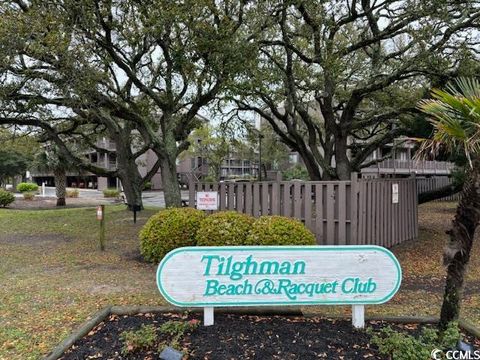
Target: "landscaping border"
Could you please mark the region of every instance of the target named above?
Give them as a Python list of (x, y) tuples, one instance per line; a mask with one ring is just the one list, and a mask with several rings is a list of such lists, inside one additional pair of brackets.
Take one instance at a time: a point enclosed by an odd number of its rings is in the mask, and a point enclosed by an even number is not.
[[(43, 360), (58, 360), (74, 343), (82, 338), (98, 325), (111, 315), (132, 315), (144, 313), (168, 313), (191, 312), (203, 312), (203, 308), (184, 308), (168, 306), (108, 306), (96, 312), (93, 316), (83, 323), (49, 353)], [(288, 307), (284, 308), (272, 307), (240, 307), (238, 308), (215, 308), (215, 313), (230, 313), (234, 314), (271, 316), (276, 315), (281, 316), (283, 315), (313, 317), (319, 315), (311, 314), (304, 314), (299, 307)], [(438, 323), (439, 319), (435, 317), (385, 316), (366, 316), (364, 320), (377, 321), (383, 321), (397, 323), (418, 323), (422, 324), (429, 323)], [(480, 329), (468, 321), (464, 320), (459, 320), (459, 327), (480, 339)], [(330, 319), (345, 319), (345, 316), (326, 316)]]

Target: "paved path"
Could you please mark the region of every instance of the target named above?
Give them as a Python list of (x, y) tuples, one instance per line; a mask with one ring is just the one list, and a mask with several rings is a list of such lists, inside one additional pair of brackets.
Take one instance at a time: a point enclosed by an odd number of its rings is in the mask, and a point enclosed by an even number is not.
[[(145, 191), (142, 195), (143, 202), (145, 206), (161, 207), (165, 207), (165, 202), (164, 195), (163, 191)], [(88, 189), (79, 189), (79, 198), (89, 198), (93, 199), (98, 198), (103, 198), (103, 194), (101, 191)], [(50, 197), (55, 197), (55, 187), (45, 187), (45, 196)], [(188, 191), (182, 189), (182, 199), (188, 200)], [(22, 194), (15, 194), (16, 197), (22, 197)]]

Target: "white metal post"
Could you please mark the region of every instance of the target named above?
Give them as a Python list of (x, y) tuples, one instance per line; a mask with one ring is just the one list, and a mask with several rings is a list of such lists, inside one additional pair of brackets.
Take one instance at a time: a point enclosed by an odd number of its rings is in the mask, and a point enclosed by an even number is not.
[(45, 182), (42, 182), (42, 195), (44, 198), (45, 194)]
[(363, 329), (365, 327), (364, 306), (365, 305), (352, 305), (352, 324), (355, 328), (359, 329)]
[(204, 310), (204, 326), (210, 326), (214, 325), (214, 308), (212, 307), (205, 307)]

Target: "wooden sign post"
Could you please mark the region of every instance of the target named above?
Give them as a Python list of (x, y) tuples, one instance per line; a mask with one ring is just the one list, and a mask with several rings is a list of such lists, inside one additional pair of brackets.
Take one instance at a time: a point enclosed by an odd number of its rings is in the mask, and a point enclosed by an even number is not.
[(204, 325), (213, 325), (214, 307), (301, 305), (352, 305), (352, 323), (355, 328), (364, 328), (364, 304), (381, 304), (391, 299), (398, 290), (401, 282), (401, 269), (397, 259), (390, 251), (382, 247), (365, 245), (367, 246), (257, 246), (235, 247), (189, 247), (176, 249), (166, 255), (159, 265), (157, 272), (157, 283), (159, 290), (166, 300), (174, 305), (182, 307), (204, 307)]
[(105, 250), (105, 205), (98, 205), (96, 211), (96, 216), (98, 221), (99, 219), (100, 223), (100, 227), (99, 240), (101, 252)]

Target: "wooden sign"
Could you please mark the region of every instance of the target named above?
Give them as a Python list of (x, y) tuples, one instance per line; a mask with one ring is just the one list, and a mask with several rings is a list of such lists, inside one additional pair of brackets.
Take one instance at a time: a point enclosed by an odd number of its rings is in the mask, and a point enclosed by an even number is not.
[(210, 191), (206, 192), (197, 192), (197, 198), (196, 196), (197, 204), (197, 209), (204, 210), (218, 210), (218, 192), (213, 192)]
[[(190, 307), (267, 306), (290, 305), (319, 305), (323, 304), (352, 305), (381, 304), (391, 299), (400, 287), (401, 279), (401, 269), (397, 260), (389, 250), (376, 246), (249, 246), (247, 247), (197, 247), (179, 248), (167, 254), (159, 265), (157, 272), (157, 285), (165, 299), (176, 306)], [(360, 317), (363, 325), (363, 305)]]

